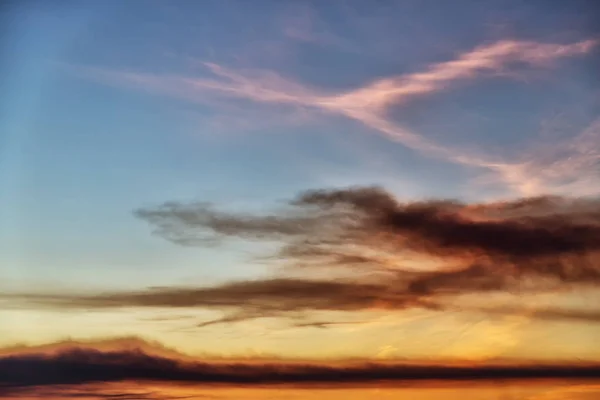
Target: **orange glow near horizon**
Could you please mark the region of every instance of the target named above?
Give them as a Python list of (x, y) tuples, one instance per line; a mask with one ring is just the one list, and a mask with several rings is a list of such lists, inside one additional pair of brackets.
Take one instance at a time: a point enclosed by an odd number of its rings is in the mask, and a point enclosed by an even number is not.
[(597, 383), (584, 381), (574, 382), (566, 382), (558, 380), (549, 380), (533, 382), (518, 381), (466, 383), (456, 382), (429, 382), (396, 384), (381, 382), (363, 385), (338, 385), (325, 387), (317, 385), (277, 385), (253, 387), (213, 385), (166, 384), (154, 383), (125, 382), (113, 384), (90, 384), (71, 387), (67, 385), (54, 389), (37, 388), (3, 398), (7, 400), (21, 400), (27, 398), (42, 398), (50, 400), (61, 400), (68, 396), (75, 396), (79, 399), (86, 400), (96, 399), (100, 396), (122, 396), (137, 397), (150, 400), (158, 400), (163, 398), (191, 400), (209, 398), (221, 400), (265, 400), (284, 395), (287, 400), (320, 400), (324, 398), (335, 400), (393, 399), (406, 398), (417, 400), (442, 400), (459, 397), (465, 400), (487, 400), (501, 398), (524, 400), (587, 400), (594, 396), (600, 395), (600, 387)]

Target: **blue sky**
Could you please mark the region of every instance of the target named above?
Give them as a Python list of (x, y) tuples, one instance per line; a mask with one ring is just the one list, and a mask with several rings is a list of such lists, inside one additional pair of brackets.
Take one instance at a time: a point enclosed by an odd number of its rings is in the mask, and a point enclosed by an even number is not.
[(151, 234), (151, 227), (133, 216), (132, 210), (169, 201), (212, 201), (228, 209), (260, 210), (305, 189), (380, 184), (403, 199), (449, 198), (485, 200), (545, 194), (598, 195), (600, 173), (600, 27), (595, 21), (595, 1), (235, 1), (91, 1), (13, 2), (0, 11), (4, 35), (0, 111), (0, 260), (3, 288), (86, 286), (112, 288), (212, 282), (264, 273), (264, 267), (248, 262), (246, 246), (211, 249), (182, 248)]
[[(14, 265), (17, 281), (29, 278), (57, 280), (56, 270), (64, 277), (103, 279), (105, 271), (135, 275), (143, 267), (145, 279), (163, 279), (162, 263), (184, 264), (191, 270), (197, 262), (238, 264), (231, 254), (176, 249), (149, 236), (146, 227), (130, 215), (135, 207), (164, 201), (198, 199), (221, 202), (236, 207), (275, 201), (310, 187), (383, 184), (406, 198), (429, 197), (474, 198), (514, 194), (501, 184), (472, 185), (485, 171), (426, 154), (380, 135), (371, 128), (341, 115), (244, 98), (150, 88), (154, 83), (129, 86), (116, 75), (214, 79), (203, 63), (210, 63), (269, 82), (269, 73), (325, 93), (350, 91), (384, 77), (408, 75), (456, 58), (462, 53), (503, 40), (566, 44), (597, 38), (589, 11), (589, 2), (415, 2), (342, 3), (257, 1), (157, 2), (75, 1), (52, 5), (37, 1), (11, 5), (4, 12), (8, 30), (8, 61), (2, 68), (7, 85), (2, 97), (2, 208), (7, 227), (3, 232), (3, 265)], [(543, 123), (560, 126), (563, 119), (569, 122), (559, 135), (575, 135), (593, 123), (598, 114), (598, 52), (590, 49), (584, 56), (556, 57), (550, 68), (514, 63), (495, 75), (450, 83), (453, 88), (390, 105), (388, 119), (444, 146), (517, 157), (535, 147), (542, 139)], [(114, 74), (103, 81), (101, 73)]]

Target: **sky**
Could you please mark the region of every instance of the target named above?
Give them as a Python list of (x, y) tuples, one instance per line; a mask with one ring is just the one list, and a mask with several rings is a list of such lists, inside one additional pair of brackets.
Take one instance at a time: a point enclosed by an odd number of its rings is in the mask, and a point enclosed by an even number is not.
[(35, 346), (72, 340), (97, 343), (115, 338), (164, 346), (188, 354), (238, 358), (424, 360), (600, 361), (600, 310), (594, 307), (600, 297), (600, 32), (595, 1), (334, 1), (69, 1), (32, 1), (9, 2), (1, 6), (0, 185), (0, 347)]

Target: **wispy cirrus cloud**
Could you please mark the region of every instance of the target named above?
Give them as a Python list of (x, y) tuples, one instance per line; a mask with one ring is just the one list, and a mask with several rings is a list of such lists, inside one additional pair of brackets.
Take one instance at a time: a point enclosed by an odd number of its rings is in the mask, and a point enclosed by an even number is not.
[(576, 193), (582, 195), (598, 195), (600, 168), (600, 118), (597, 118), (575, 136), (545, 144), (539, 145), (534, 155), (528, 154), (529, 158), (514, 168), (515, 172), (524, 177), (528, 177), (527, 181), (521, 178), (524, 182), (528, 182), (536, 190), (542, 190), (547, 187), (559, 187), (566, 193)]
[(297, 42), (325, 46), (331, 46), (348, 51), (357, 51), (356, 46), (349, 41), (329, 30), (317, 11), (307, 3), (296, 3), (290, 5), (281, 16), (279, 24), (285, 37)]
[[(130, 72), (114, 71), (88, 67), (71, 67), (76, 73), (109, 83), (131, 86), (196, 102), (214, 102), (215, 98), (243, 100), (270, 105), (283, 105), (347, 117), (388, 138), (425, 155), (446, 161), (491, 172), (512, 189), (526, 195), (538, 194), (550, 190), (562, 191), (582, 186), (574, 176), (574, 182), (566, 183), (560, 179), (554, 179), (560, 170), (565, 171), (559, 164), (585, 163), (591, 160), (590, 155), (575, 150), (567, 156), (548, 160), (535, 156), (533, 160), (508, 160), (497, 156), (468, 152), (463, 149), (444, 146), (402, 126), (386, 115), (389, 106), (405, 103), (416, 97), (439, 92), (459, 82), (488, 74), (494, 74), (511, 68), (516, 63), (537, 67), (545, 67), (562, 58), (579, 56), (591, 52), (599, 42), (595, 40), (586, 40), (569, 44), (552, 44), (523, 41), (505, 40), (476, 48), (458, 55), (456, 59), (431, 65), (422, 71), (393, 77), (378, 79), (362, 87), (339, 93), (308, 86), (283, 77), (272, 71), (238, 71), (213, 63), (203, 64), (216, 78), (196, 78), (173, 75), (159, 75)], [(592, 173), (587, 178), (596, 181), (596, 175)], [(590, 135), (582, 132), (582, 140)]]
[(471, 51), (462, 54), (455, 60), (440, 63), (429, 66), (425, 71), (391, 78), (380, 79), (362, 88), (335, 97), (325, 104), (335, 109), (346, 110), (351, 110), (355, 108), (362, 110), (369, 109), (380, 111), (393, 102), (401, 101), (407, 97), (435, 92), (440, 90), (450, 83), (458, 80), (470, 78), (486, 72), (492, 72), (506, 68), (509, 63), (520, 62), (540, 66), (545, 65), (557, 59), (588, 53), (596, 45), (598, 41), (588, 40), (567, 45), (547, 44), (532, 42), (511, 41), (507, 40), (476, 48)]

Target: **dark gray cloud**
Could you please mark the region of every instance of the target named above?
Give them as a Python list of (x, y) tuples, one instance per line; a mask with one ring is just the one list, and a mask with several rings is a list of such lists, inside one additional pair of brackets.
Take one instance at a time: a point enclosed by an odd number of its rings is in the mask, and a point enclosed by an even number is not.
[(15, 354), (0, 356), (0, 394), (8, 395), (30, 387), (50, 387), (56, 385), (73, 385), (98, 382), (136, 381), (243, 384), (294, 383), (350, 383), (389, 380), (465, 379), (534, 378), (581, 377), (600, 378), (600, 368), (596, 365), (519, 365), (457, 366), (371, 363), (325, 364), (311, 363), (223, 362), (182, 361), (177, 359), (147, 354), (138, 349), (115, 351), (102, 351), (92, 348), (75, 347), (50, 354), (40, 353)]
[(362, 283), (354, 281), (323, 281), (282, 278), (231, 283), (213, 287), (197, 288), (167, 288), (143, 290), (138, 292), (112, 293), (85, 295), (59, 294), (24, 295), (23, 300), (34, 303), (39, 307), (96, 309), (126, 307), (154, 307), (185, 308), (189, 307), (212, 308), (230, 312), (225, 317), (199, 324), (199, 326), (206, 326), (218, 323), (229, 323), (264, 316), (289, 315), (312, 311), (356, 311), (368, 309), (401, 309), (417, 307), (436, 307), (432, 302), (409, 293), (398, 285), (379, 283)]
[[(265, 258), (287, 267), (303, 268), (303, 279), (294, 276), (229, 283), (208, 287), (182, 288), (159, 288), (129, 292), (82, 294), (43, 294), (11, 296), (39, 306), (64, 308), (165, 307), (197, 307), (225, 311), (225, 317), (199, 324), (204, 326), (266, 316), (292, 316), (317, 311), (356, 311), (374, 309), (400, 310), (418, 308), (441, 311), (458, 309), (453, 299), (460, 295), (492, 293), (532, 294), (584, 287), (596, 287), (600, 282), (600, 201), (592, 199), (571, 199), (555, 197), (526, 198), (503, 202), (467, 204), (455, 201), (441, 200), (402, 203), (382, 189), (369, 187), (340, 190), (321, 190), (302, 193), (283, 207), (266, 216), (222, 212), (205, 203), (181, 204), (171, 202), (155, 208), (137, 210), (136, 215), (155, 226), (159, 234), (176, 243), (187, 245), (217, 244), (229, 238), (264, 241), (280, 244), (275, 254), (267, 254)], [(526, 307), (522, 310), (506, 308), (507, 313), (524, 312), (542, 319), (600, 321), (599, 312), (594, 310), (545, 309), (532, 312)], [(414, 270), (405, 261), (415, 256), (438, 263), (439, 268)], [(322, 272), (344, 271), (341, 276), (322, 278)], [(488, 312), (502, 312), (500, 308)]]
[(217, 397), (197, 394), (184, 396), (169, 394), (165, 398), (165, 393), (160, 391), (154, 390), (143, 391), (139, 389), (129, 390), (126, 387), (118, 389), (119, 393), (115, 393), (115, 389), (99, 387), (99, 386), (86, 387), (86, 385), (77, 384), (73, 385), (29, 386), (4, 388), (4, 396), (9, 399), (42, 399), (46, 398), (55, 399), (79, 399), (88, 400), (92, 399), (101, 400), (181, 400), (212, 399)]
[[(381, 189), (368, 187), (342, 190), (321, 190), (302, 193), (290, 202), (287, 207), (268, 215), (249, 215), (220, 212), (205, 203), (184, 204), (168, 203), (156, 208), (136, 210), (136, 215), (157, 227), (157, 232), (173, 242), (188, 245), (196, 245), (231, 238), (274, 241), (282, 244), (281, 257), (302, 263), (317, 262), (329, 265), (333, 261), (341, 264), (377, 262), (376, 258), (367, 256), (374, 251), (392, 252), (397, 255), (410, 251), (429, 256), (450, 258), (455, 257), (470, 260), (521, 263), (523, 270), (537, 268), (541, 274), (576, 280), (600, 279), (600, 268), (593, 263), (585, 262), (583, 255), (600, 252), (600, 202), (596, 200), (576, 200), (553, 197), (538, 197), (497, 203), (469, 204), (453, 201), (398, 202), (391, 194)], [(548, 263), (551, 259), (559, 259), (561, 264), (569, 263), (575, 258), (579, 265), (574, 268), (544, 268), (533, 261)]]
[[(233, 323), (261, 317), (283, 317), (298, 318), (292, 325), (298, 327), (329, 327), (339, 325), (340, 321), (306, 321), (306, 316), (315, 311), (334, 311), (343, 312), (373, 310), (385, 310), (394, 311), (418, 308), (435, 312), (454, 311), (481, 312), (489, 314), (525, 314), (532, 318), (560, 321), (600, 322), (600, 310), (584, 310), (560, 308), (534, 308), (509, 306), (499, 307), (490, 307), (483, 305), (466, 306), (453, 302), (454, 296), (475, 291), (481, 292), (503, 287), (499, 284), (483, 283), (474, 279), (463, 284), (459, 281), (462, 274), (456, 273), (446, 280), (445, 276), (431, 275), (406, 282), (392, 279), (377, 283), (362, 283), (350, 280), (333, 282), (292, 279), (277, 279), (240, 282), (202, 288), (171, 288), (144, 290), (136, 292), (117, 292), (84, 295), (62, 294), (22, 295), (21, 300), (42, 307), (61, 309), (101, 309), (131, 307), (156, 308), (200, 308), (220, 310), (226, 312), (223, 317), (198, 323), (197, 327)], [(443, 281), (444, 291), (438, 280)]]
[[(310, 276), (311, 267), (329, 270), (352, 267), (355, 272), (363, 272), (371, 284), (336, 281), (336, 289), (342, 288), (344, 295), (317, 282), (308, 282), (300, 292), (286, 289), (287, 281), (266, 281), (249, 283), (252, 287), (261, 289), (254, 300), (270, 298), (273, 284), (280, 285), (289, 298), (282, 298), (277, 311), (308, 308), (345, 310), (377, 307), (399, 309), (411, 307), (447, 308), (451, 297), (455, 295), (496, 291), (515, 293), (551, 291), (567, 287), (596, 286), (600, 283), (600, 200), (544, 196), (489, 203), (466, 203), (450, 200), (401, 202), (380, 187), (366, 187), (337, 190), (318, 190), (301, 193), (284, 207), (268, 215), (254, 215), (221, 212), (204, 203), (186, 204), (168, 203), (156, 208), (137, 210), (136, 215), (154, 225), (157, 233), (176, 243), (188, 245), (200, 245), (207, 242), (217, 243), (230, 238), (249, 240), (269, 241), (280, 244), (278, 253), (267, 255), (266, 259), (296, 268), (305, 267), (304, 272)], [(596, 312), (557, 309), (536, 313), (539, 318), (598, 320)], [(433, 260), (448, 267), (426, 272), (417, 272), (403, 261), (412, 256)], [(227, 290), (233, 288), (224, 286), (217, 289)], [(305, 307), (307, 300), (313, 307)]]

